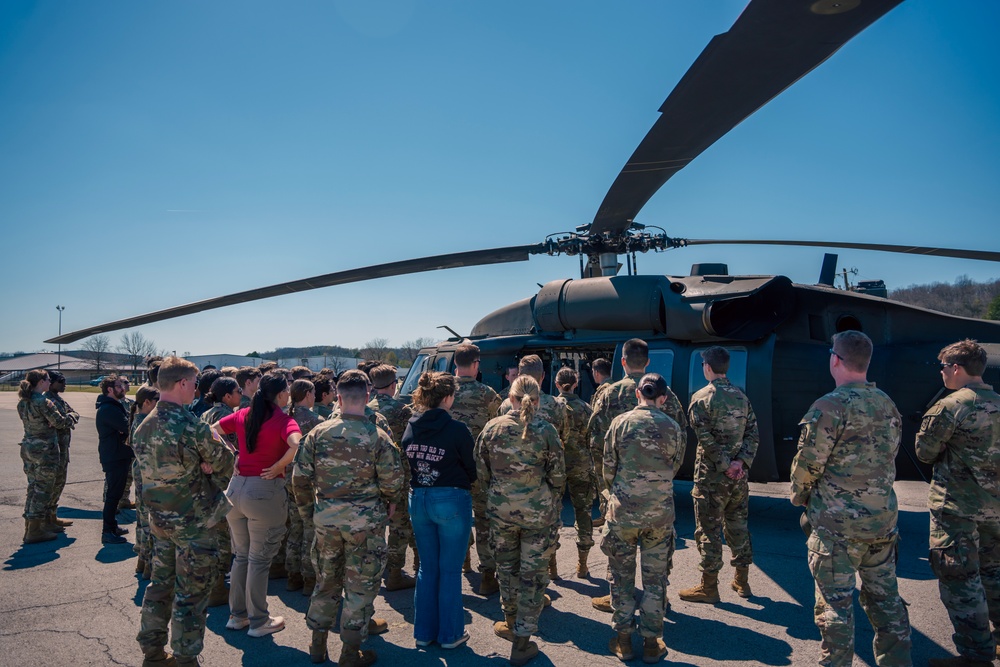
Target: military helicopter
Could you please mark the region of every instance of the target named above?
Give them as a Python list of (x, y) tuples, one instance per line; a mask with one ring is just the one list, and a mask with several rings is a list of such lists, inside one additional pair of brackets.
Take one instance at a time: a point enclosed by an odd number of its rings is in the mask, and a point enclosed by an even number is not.
[[(548, 364), (547, 384), (562, 365), (582, 370), (581, 396), (588, 398), (594, 389), (588, 369), (594, 358), (611, 358), (617, 373), (622, 341), (639, 336), (650, 343), (651, 369), (664, 375), (684, 403), (704, 383), (698, 351), (717, 343), (732, 353), (731, 379), (748, 392), (760, 422), (762, 444), (750, 474), (753, 481), (785, 480), (796, 449), (798, 422), (812, 400), (834, 386), (828, 370), (830, 336), (841, 330), (864, 330), (877, 347), (870, 376), (892, 396), (907, 419), (897, 470), (901, 478), (921, 478), (927, 473), (913, 458), (913, 438), (921, 414), (941, 393), (935, 358), (942, 345), (967, 336), (987, 344), (991, 362), (986, 381), (1000, 382), (1000, 324), (955, 317), (833, 287), (833, 270), (826, 266), (817, 285), (796, 284), (784, 276), (732, 276), (725, 264), (697, 264), (686, 276), (638, 275), (635, 261), (638, 253), (712, 244), (837, 247), (1000, 262), (1000, 252), (833, 241), (684, 239), (635, 221), (642, 208), (666, 181), (748, 116), (818, 65), (903, 0), (752, 0), (729, 31), (714, 38), (659, 108), (660, 115), (614, 181), (592, 221), (570, 233), (551, 235), (539, 243), (440, 255), (352, 269), (218, 297), (83, 329), (50, 339), (47, 343), (68, 343), (96, 334), (293, 292), (441, 269), (525, 261), (532, 255), (567, 255), (580, 257), (580, 278), (549, 281), (534, 295), (485, 315), (466, 336), (458, 335), (420, 352), (400, 391), (407, 396), (424, 370), (451, 370), (454, 348), (469, 339), (482, 348), (481, 379), (499, 389), (505, 369), (525, 354), (539, 354)], [(689, 473), (694, 449), (690, 447), (684, 472)]]

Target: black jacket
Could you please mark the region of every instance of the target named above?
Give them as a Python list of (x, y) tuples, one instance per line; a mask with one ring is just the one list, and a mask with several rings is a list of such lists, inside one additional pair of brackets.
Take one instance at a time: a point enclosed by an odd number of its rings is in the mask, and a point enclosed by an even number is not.
[(477, 476), (473, 452), (474, 443), (468, 427), (463, 423), (456, 420), (444, 409), (432, 409), (411, 418), (408, 423), (402, 439), (402, 448), (409, 461), (411, 474), (411, 484), (412, 488), (441, 487), (454, 487), (470, 489)]
[(134, 455), (132, 449), (127, 444), (129, 426), (127, 413), (123, 404), (109, 395), (102, 395), (97, 398), (96, 424), (99, 438), (99, 457), (102, 465), (132, 459)]

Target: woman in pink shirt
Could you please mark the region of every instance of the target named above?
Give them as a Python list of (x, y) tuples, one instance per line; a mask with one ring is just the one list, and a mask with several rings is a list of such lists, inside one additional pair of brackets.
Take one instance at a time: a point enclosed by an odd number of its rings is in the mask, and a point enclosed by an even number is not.
[(284, 629), (284, 618), (268, 616), (267, 591), (269, 567), (278, 550), (286, 529), (287, 497), (284, 487), (284, 473), (286, 466), (292, 462), (301, 437), (300, 430), (294, 419), (283, 411), (289, 397), (288, 383), (284, 374), (268, 373), (262, 378), (249, 407), (223, 418), (213, 426), (219, 434), (236, 434), (239, 448), (236, 471), (226, 493), (233, 505), (228, 517), (235, 559), (232, 567), (229, 598), (231, 615), (226, 627), (235, 630), (249, 627), (248, 636), (261, 637)]

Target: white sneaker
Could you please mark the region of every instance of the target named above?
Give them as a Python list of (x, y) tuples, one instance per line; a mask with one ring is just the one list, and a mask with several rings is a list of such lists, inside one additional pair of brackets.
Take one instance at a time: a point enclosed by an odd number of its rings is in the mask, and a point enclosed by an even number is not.
[(453, 649), (463, 645), (470, 640), (470, 634), (466, 631), (463, 635), (453, 642), (443, 644), (440, 646), (444, 649)]
[(250, 628), (247, 633), (248, 636), (258, 638), (278, 632), (285, 628), (285, 623), (283, 617), (280, 616), (276, 617), (269, 617), (266, 623), (256, 628)]
[(250, 622), (248, 618), (239, 618), (235, 616), (230, 615), (229, 619), (225, 627), (230, 630), (241, 630), (249, 626)]
[(417, 647), (429, 647), (433, 642), (434, 641), (428, 640), (415, 640), (415, 643)]

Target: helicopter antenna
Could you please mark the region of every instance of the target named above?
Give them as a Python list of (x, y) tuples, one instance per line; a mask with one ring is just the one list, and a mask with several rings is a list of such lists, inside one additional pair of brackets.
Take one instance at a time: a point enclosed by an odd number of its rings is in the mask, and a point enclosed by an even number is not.
[(451, 328), (446, 325), (441, 325), (436, 328), (444, 329), (451, 333), (454, 337), (458, 338), (462, 338), (463, 337)]
[(855, 275), (855, 277), (858, 273), (858, 269), (854, 267), (850, 269), (842, 268), (842, 273), (845, 287), (843, 288), (847, 291), (852, 291), (852, 288), (849, 282), (848, 274)]

